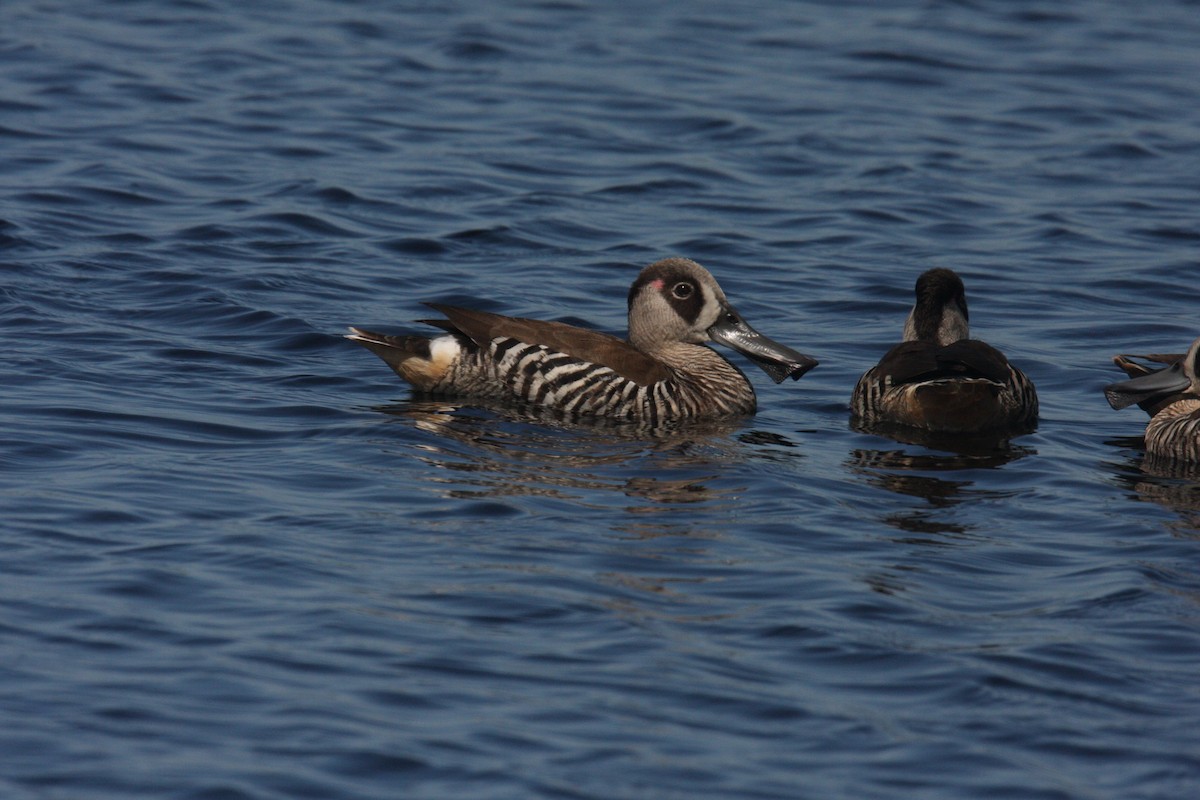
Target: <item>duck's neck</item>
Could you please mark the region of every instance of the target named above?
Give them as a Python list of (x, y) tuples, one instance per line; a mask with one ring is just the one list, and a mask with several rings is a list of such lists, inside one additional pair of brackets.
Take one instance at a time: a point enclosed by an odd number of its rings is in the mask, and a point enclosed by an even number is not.
[(707, 407), (729, 413), (753, 412), (756, 406), (755, 393), (749, 381), (739, 368), (708, 346), (682, 343), (675, 343), (655, 350), (652, 355), (670, 368), (681, 399), (687, 397), (699, 403), (699, 407)]
[(969, 326), (967, 318), (955, 304), (951, 303), (939, 308), (920, 304), (914, 306), (906, 320), (903, 336), (905, 341), (924, 341), (933, 342), (941, 346), (945, 346), (959, 340), (969, 338)]
[(1200, 399), (1194, 398), (1185, 398), (1172, 403), (1159, 411), (1154, 417), (1154, 420), (1159, 420), (1160, 418), (1164, 421), (1177, 417), (1200, 411)]
[(647, 353), (669, 367), (675, 372), (686, 374), (701, 374), (709, 372), (723, 372), (731, 370), (740, 375), (740, 371), (712, 348), (706, 345), (676, 342), (655, 348)]

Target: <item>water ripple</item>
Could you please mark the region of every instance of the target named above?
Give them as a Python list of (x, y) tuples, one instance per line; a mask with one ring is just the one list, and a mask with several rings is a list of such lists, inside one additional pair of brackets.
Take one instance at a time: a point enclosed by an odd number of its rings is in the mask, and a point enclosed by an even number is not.
[[(1145, 454), (1142, 415), (1108, 410), (1099, 388), (1118, 377), (1111, 354), (1178, 350), (1194, 337), (1197, 16), (1189, 3), (1045, 7), (952, 3), (881, 8), (830, 3), (680, 4), (632, 8), (537, 0), (510, 5), (281, 2), (266, 6), (183, 0), (156, 4), (11, 4), (0, 32), (1, 329), (8, 335), (0, 443), (5, 666), (0, 708), (23, 724), (0, 731), (0, 794), (17, 797), (646, 797), (795, 797), (1022, 797), (1192, 797), (1200, 776), (1194, 756), (1198, 510), (1195, 473)], [(339, 332), (360, 321), (416, 331), (430, 300), (623, 331), (628, 286), (640, 266), (672, 253), (700, 258), (759, 329), (820, 356), (822, 365), (800, 383), (777, 387), (731, 353), (757, 389), (761, 411), (751, 419), (652, 431), (417, 396)], [(998, 345), (1036, 380), (1044, 409), (1037, 430), (1009, 440), (947, 440), (850, 425), (846, 406), (855, 379), (900, 333), (918, 273), (935, 264), (964, 274), (975, 333)]]

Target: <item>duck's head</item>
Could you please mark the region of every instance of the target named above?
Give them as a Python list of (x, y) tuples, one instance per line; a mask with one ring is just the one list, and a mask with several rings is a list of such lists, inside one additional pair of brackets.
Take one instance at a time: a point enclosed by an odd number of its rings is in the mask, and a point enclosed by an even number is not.
[(685, 258), (669, 258), (654, 263), (642, 270), (629, 291), (629, 342), (648, 355), (677, 343), (703, 344), (711, 341), (726, 345), (744, 354), (778, 383), (789, 376), (796, 380), (819, 363), (815, 359), (778, 343), (759, 333), (743, 320), (729, 302), (719, 284), (707, 270), (695, 262)]
[(904, 325), (904, 341), (929, 341), (944, 346), (969, 337), (969, 318), (964, 283), (954, 271), (944, 268), (932, 268), (921, 274), (917, 280), (915, 287), (916, 301)]

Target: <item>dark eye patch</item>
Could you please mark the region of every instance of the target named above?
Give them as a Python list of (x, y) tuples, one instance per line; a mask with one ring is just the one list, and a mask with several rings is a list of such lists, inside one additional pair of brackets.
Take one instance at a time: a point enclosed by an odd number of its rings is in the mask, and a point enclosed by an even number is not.
[(671, 288), (663, 293), (666, 298), (678, 315), (690, 325), (695, 324), (700, 315), (704, 301), (704, 297), (693, 282), (686, 280), (676, 280), (667, 283)]

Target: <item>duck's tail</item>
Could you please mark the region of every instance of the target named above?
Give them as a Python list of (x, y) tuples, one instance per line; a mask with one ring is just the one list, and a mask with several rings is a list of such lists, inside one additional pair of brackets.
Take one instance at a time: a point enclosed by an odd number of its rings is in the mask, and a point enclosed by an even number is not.
[(362, 345), (377, 355), (401, 377), (419, 391), (433, 391), (446, 376), (453, 364), (462, 353), (462, 346), (455, 335), (444, 335), (432, 339), (419, 336), (397, 336), (378, 333), (350, 326), (345, 338)]

